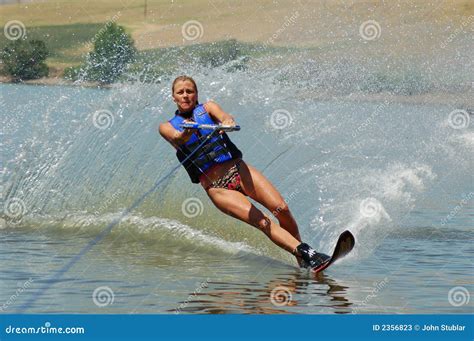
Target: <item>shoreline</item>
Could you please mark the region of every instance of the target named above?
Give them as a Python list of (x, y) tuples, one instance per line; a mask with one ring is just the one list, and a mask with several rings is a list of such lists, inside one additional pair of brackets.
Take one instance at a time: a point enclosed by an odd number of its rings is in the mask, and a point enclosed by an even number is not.
[(88, 88), (103, 88), (108, 89), (112, 88), (112, 84), (108, 85), (102, 85), (98, 83), (90, 82), (81, 82), (80, 84), (73, 81), (67, 80), (63, 78), (57, 77), (45, 77), (37, 79), (21, 81), (22, 82), (16, 82), (11, 79), (11, 77), (4, 76), (0, 76), (0, 84), (9, 84), (24, 85), (47, 86), (63, 86), (74, 87), (76, 86)]
[[(463, 93), (429, 93), (414, 95), (402, 95), (392, 94), (388, 92), (374, 93), (370, 93), (356, 92), (348, 94), (333, 94), (325, 92), (315, 92), (312, 97), (316, 101), (328, 101), (337, 99), (358, 102), (382, 102), (389, 98), (393, 101), (406, 104), (419, 104), (446, 105), (451, 103), (455, 103), (459, 107), (470, 111), (474, 111), (474, 101), (472, 100), (474, 89)], [(8, 77), (0, 76), (0, 85), (5, 84), (14, 84), (32, 86), (61, 86), (105, 89), (109, 90), (122, 84), (131, 84), (129, 83), (117, 83), (101, 85), (102, 84), (91, 82), (84, 82), (78, 83), (57, 77), (48, 77), (20, 82), (13, 82)]]

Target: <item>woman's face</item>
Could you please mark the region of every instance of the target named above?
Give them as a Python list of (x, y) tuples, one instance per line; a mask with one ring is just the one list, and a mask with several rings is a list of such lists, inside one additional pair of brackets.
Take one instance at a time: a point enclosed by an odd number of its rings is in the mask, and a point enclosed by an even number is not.
[(188, 80), (183, 81), (179, 81), (175, 84), (173, 93), (173, 97), (174, 101), (177, 105), (180, 112), (186, 112), (194, 109), (196, 105), (197, 101), (197, 92), (192, 82)]

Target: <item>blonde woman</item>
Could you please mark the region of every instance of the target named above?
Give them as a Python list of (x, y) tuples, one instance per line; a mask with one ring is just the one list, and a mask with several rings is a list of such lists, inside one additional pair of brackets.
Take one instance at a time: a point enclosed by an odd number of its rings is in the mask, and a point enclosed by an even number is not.
[[(225, 112), (217, 103), (211, 101), (199, 105), (198, 98), (198, 89), (194, 80), (187, 76), (181, 76), (176, 78), (172, 84), (172, 97), (177, 106), (176, 114), (168, 122), (160, 124), (159, 132), (177, 151), (178, 160), (182, 162), (193, 183), (200, 183), (215, 206), (224, 213), (256, 227), (262, 231), (277, 245), (295, 256), (300, 266), (305, 267), (317, 268), (328, 262), (330, 257), (317, 252), (306, 243), (302, 243), (297, 224), (281, 194), (263, 174), (242, 159), (242, 152), (234, 145), (225, 132), (208, 136), (213, 131), (196, 129), (182, 129), (181, 124), (186, 123), (236, 125), (233, 116)], [(273, 212), (278, 223), (274, 221), (250, 202), (248, 196)], [(207, 140), (198, 151), (194, 150), (207, 138)], [(190, 159), (185, 160), (191, 153)]]

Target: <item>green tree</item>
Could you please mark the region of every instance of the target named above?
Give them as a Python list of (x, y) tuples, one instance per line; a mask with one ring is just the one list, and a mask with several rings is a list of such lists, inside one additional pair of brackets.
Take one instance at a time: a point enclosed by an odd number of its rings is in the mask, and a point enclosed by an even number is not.
[(48, 66), (46, 65), (45, 61), (49, 54), (46, 46), (44, 42), (39, 40), (27, 40), (19, 39), (8, 43), (2, 50), (0, 53), (0, 57), (2, 60), (4, 73), (5, 72), (12, 77), (14, 81), (21, 81), (31, 79), (36, 79), (47, 76), (49, 72)]
[(119, 26), (115, 23), (108, 23), (104, 29), (100, 30), (95, 37), (93, 50), (88, 54), (86, 64), (83, 68), (86, 79), (107, 84), (116, 81), (125, 70), (128, 64), (134, 60), (136, 52), (132, 38), (125, 31), (123, 27)]

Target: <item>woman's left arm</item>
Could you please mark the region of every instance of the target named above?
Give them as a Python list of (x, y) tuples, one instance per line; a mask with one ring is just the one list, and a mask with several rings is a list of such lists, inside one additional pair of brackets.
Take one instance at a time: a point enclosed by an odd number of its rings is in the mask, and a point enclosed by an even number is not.
[(205, 102), (204, 106), (206, 110), (213, 119), (224, 125), (226, 125), (235, 126), (235, 122), (233, 116), (227, 113), (216, 103), (212, 101), (210, 101), (206, 103)]

